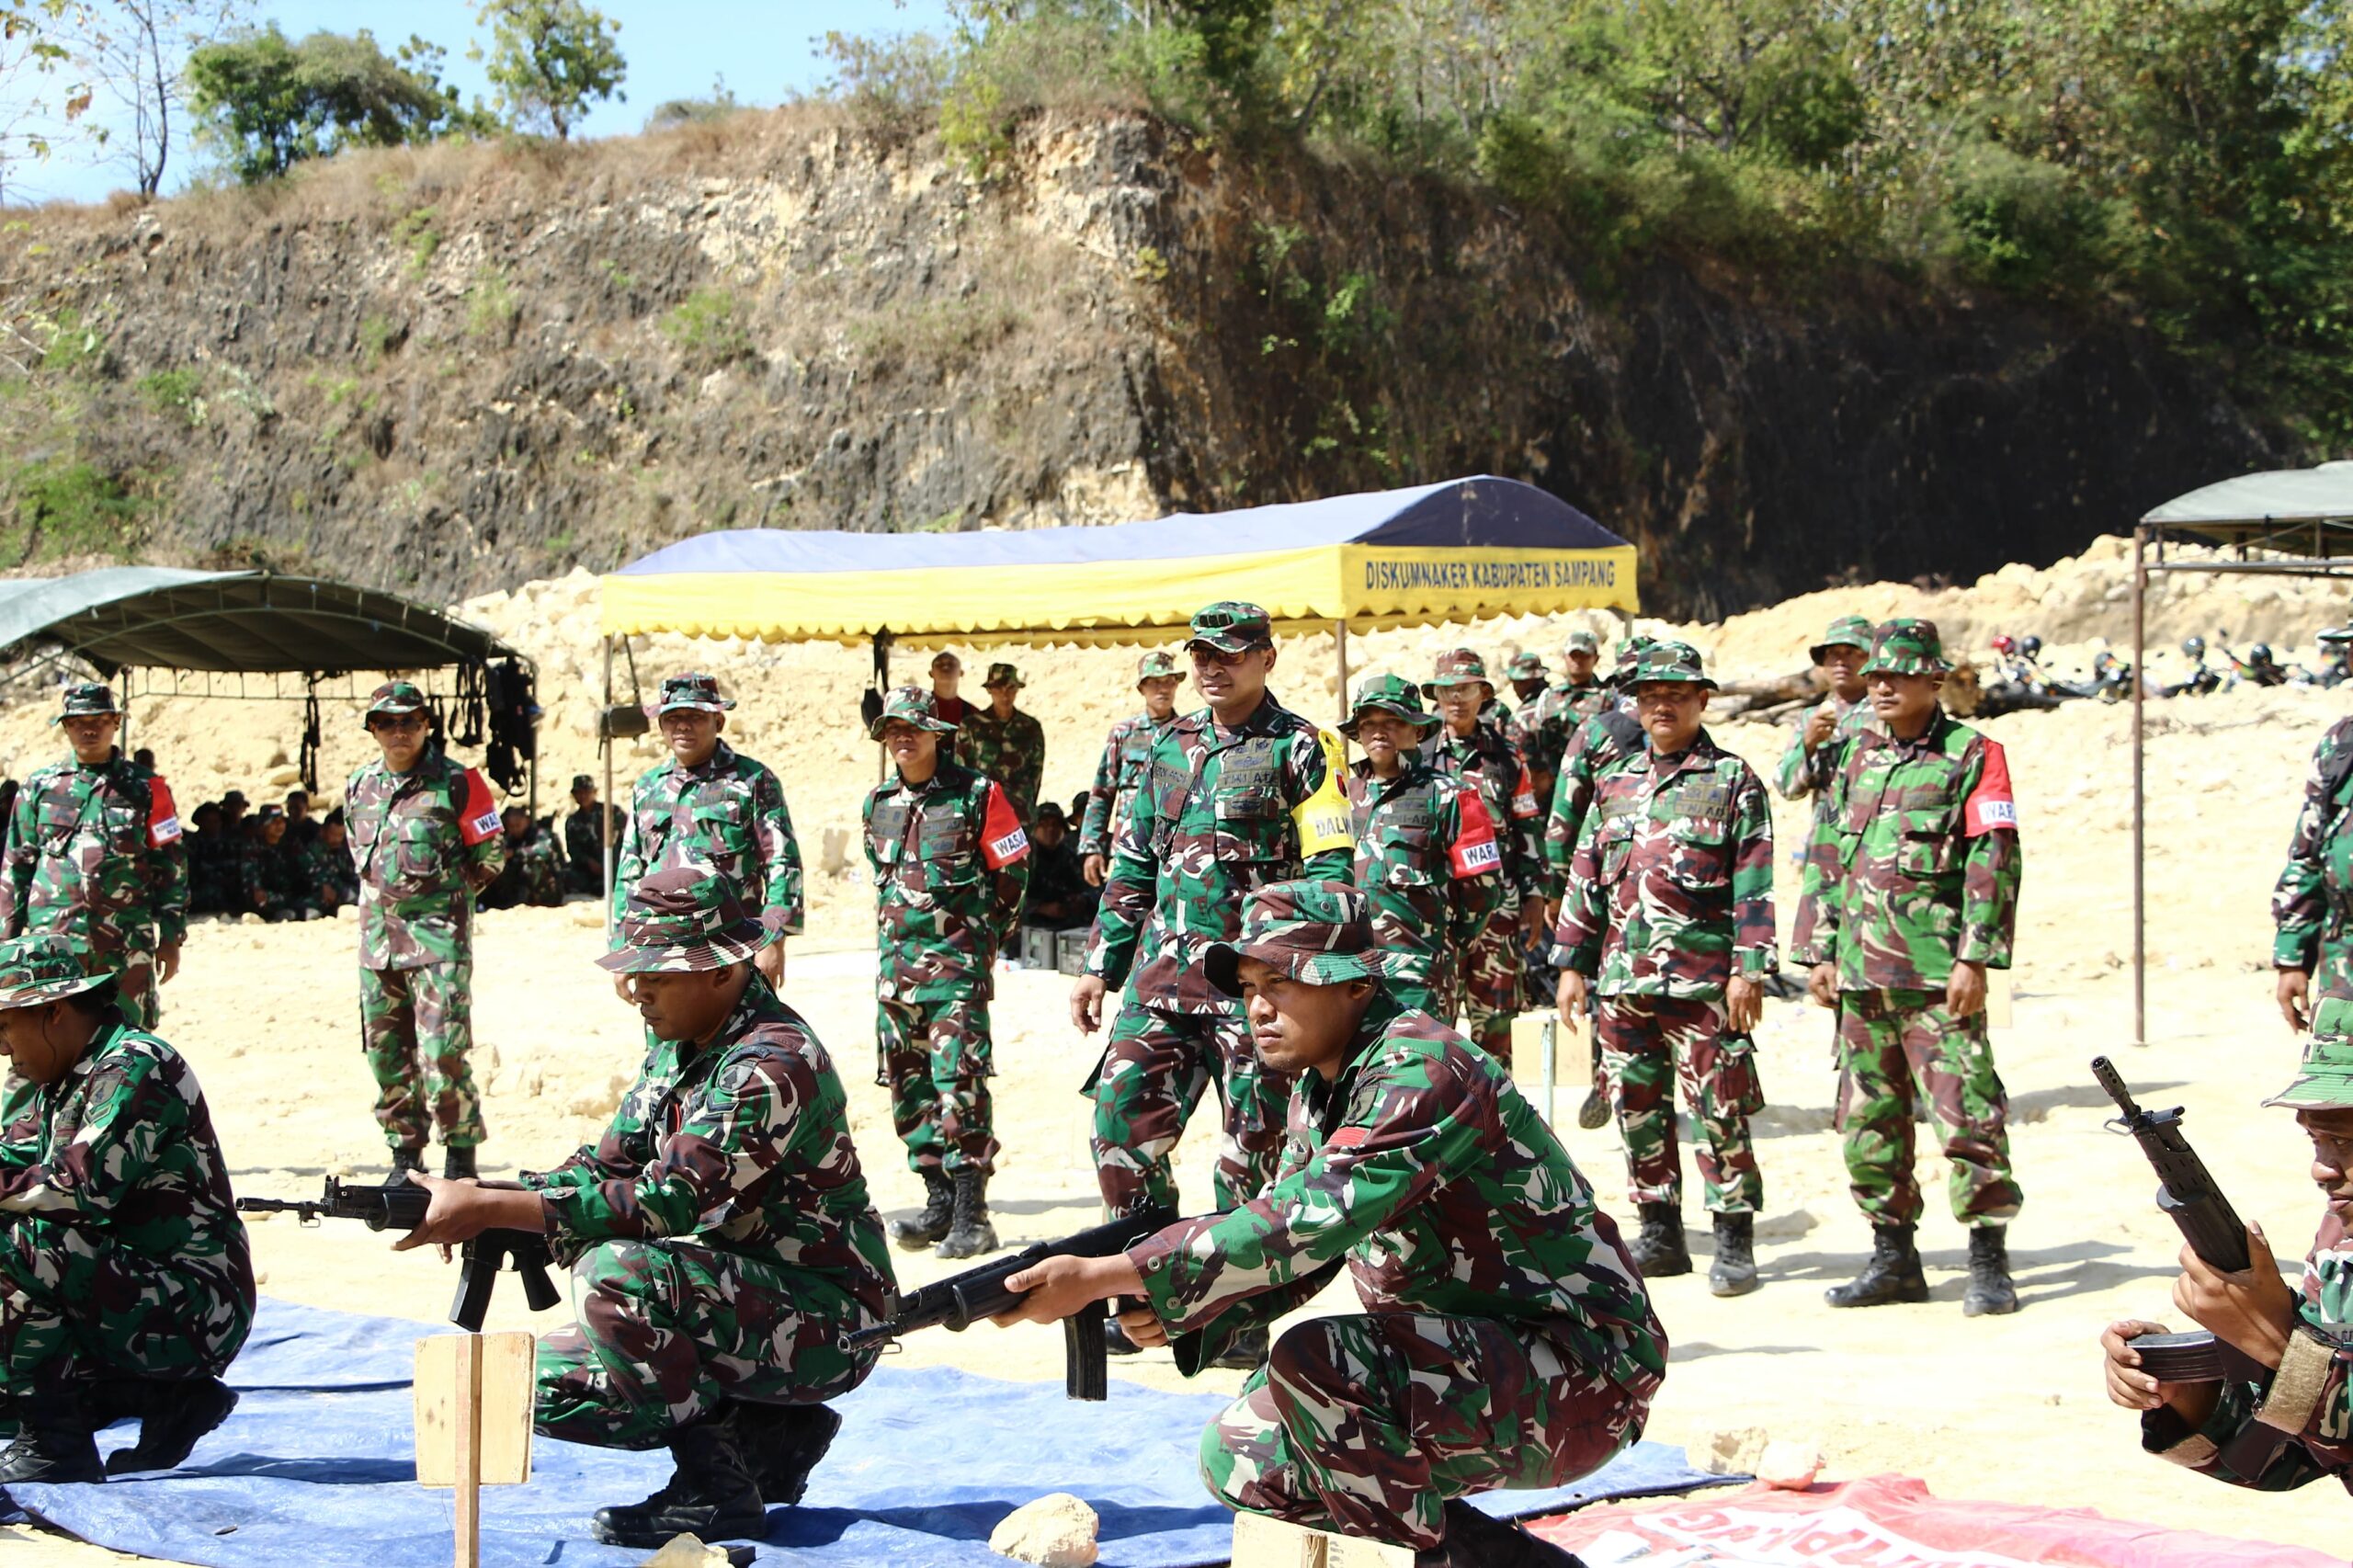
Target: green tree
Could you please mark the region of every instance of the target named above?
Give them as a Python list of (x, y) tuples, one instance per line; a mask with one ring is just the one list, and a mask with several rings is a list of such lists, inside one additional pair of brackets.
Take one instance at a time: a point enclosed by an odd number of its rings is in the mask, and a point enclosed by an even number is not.
[(627, 99), (619, 89), (627, 67), (616, 42), (620, 25), (579, 0), (479, 0), (476, 17), (492, 29), (492, 43), (486, 51), (478, 42), (469, 49), (469, 58), (483, 60), (500, 108), (518, 129), (566, 138), (595, 100)]
[(346, 146), (387, 146), (426, 142), (444, 134), (478, 129), (481, 117), (460, 107), (454, 90), (438, 82), (438, 50), (414, 38), (397, 58), (386, 55), (368, 30), (349, 37), (321, 31), (291, 44), (275, 25), (193, 51), (187, 67), (191, 104), (204, 139), (215, 146), (242, 180), (249, 184), (281, 176), (299, 161), (332, 154)]

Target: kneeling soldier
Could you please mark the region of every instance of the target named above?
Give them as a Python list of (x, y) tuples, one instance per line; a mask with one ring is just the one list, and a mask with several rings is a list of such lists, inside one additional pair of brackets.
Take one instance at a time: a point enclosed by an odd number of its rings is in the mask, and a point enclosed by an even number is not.
[[(237, 1402), (218, 1379), (248, 1336), (256, 1304), (256, 1277), (206, 1104), (188, 1062), (165, 1041), (129, 1025), (117, 1006), (114, 977), (85, 974), (81, 947), (69, 937), (46, 934), (0, 942), (0, 1046), (29, 1090), (0, 1136), (0, 1385), (19, 1428), (15, 1443), (0, 1453), (0, 1482), (73, 1483), (176, 1465)], [(131, 1415), (142, 1418), (141, 1440), (100, 1467), (93, 1435), (98, 1426)]]
[(1422, 1568), (1539, 1568), (1576, 1560), (1460, 1500), (1487, 1489), (1555, 1486), (1589, 1473), (1639, 1437), (1665, 1371), (1667, 1345), (1632, 1261), (1563, 1148), (1492, 1056), (1427, 1014), (1401, 1010), (1378, 983), (1383, 966), (1366, 895), (1343, 884), (1291, 881), (1250, 896), (1237, 943), (1209, 946), (1202, 966), (1218, 991), (1244, 999), (1259, 1055), (1298, 1081), (1278, 1176), (1265, 1191), (1229, 1213), (1183, 1221), (1108, 1259), (1054, 1258), (1009, 1280), (1030, 1294), (1004, 1321), (1055, 1321), (1098, 1299), (1141, 1298), (1120, 1319), (1139, 1344), (1173, 1343), (1179, 1368), (1194, 1372), (1238, 1331), (1267, 1324), (1306, 1302), (1347, 1265), (1368, 1313), (1316, 1318), (1288, 1329), (1202, 1440), (1204, 1479), (1231, 1507), (1415, 1549)]
[(754, 956), (779, 933), (745, 908), (714, 871), (681, 866), (641, 881), (603, 967), (626, 977), (654, 1045), (601, 1139), (555, 1169), (508, 1186), (416, 1177), (434, 1191), (426, 1221), (395, 1246), (460, 1243), (493, 1227), (542, 1233), (573, 1272), (579, 1323), (540, 1343), (536, 1430), (551, 1437), (619, 1449), (669, 1448), (677, 1464), (670, 1483), (642, 1504), (597, 1510), (593, 1529), (601, 1542), (654, 1549), (682, 1531), (710, 1540), (764, 1535), (764, 1503), (792, 1504), (839, 1423), (821, 1403), (856, 1388), (872, 1369), (873, 1353), (844, 1350), (845, 1335), (880, 1321), (893, 1284), (881, 1221), (870, 1201), (850, 1132), (846, 1094), (824, 1048), (754, 970)]

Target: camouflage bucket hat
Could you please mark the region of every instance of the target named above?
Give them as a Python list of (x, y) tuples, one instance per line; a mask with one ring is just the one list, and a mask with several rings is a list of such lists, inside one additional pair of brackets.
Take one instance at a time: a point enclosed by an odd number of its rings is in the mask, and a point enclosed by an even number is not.
[(1423, 684), (1422, 689), (1425, 696), (1435, 699), (1439, 690), (1453, 686), (1477, 682), (1493, 685), (1483, 658), (1474, 651), (1467, 648), (1458, 648), (1439, 654), (1432, 679)]
[(1245, 957), (1259, 960), (1294, 978), (1318, 985), (1379, 977), (1383, 971), (1369, 900), (1361, 891), (1343, 882), (1301, 880), (1270, 884), (1251, 894), (1244, 909), (1239, 940), (1210, 945), (1203, 957), (1204, 971), (1212, 986), (1227, 996), (1240, 996), (1238, 961)]
[(93, 989), (108, 977), (85, 973), (74, 945), (67, 939), (44, 933), (0, 941), (0, 1011), (38, 1005)]
[(427, 705), (426, 698), (421, 689), (411, 681), (395, 680), (383, 683), (373, 690), (363, 720), (379, 716), (402, 716), (424, 710)]
[(1549, 671), (1540, 655), (1531, 652), (1517, 654), (1508, 662), (1506, 671), (1506, 677), (1513, 680), (1544, 679), (1548, 676)]
[(1411, 683), (1396, 676), (1370, 677), (1359, 685), (1351, 706), (1350, 717), (1338, 726), (1340, 733), (1351, 741), (1357, 738), (1358, 721), (1369, 711), (1384, 711), (1399, 717), (1418, 727), (1425, 733), (1441, 724), (1442, 717), (1424, 708), (1419, 690)]
[(1152, 679), (1181, 676), (1183, 673), (1174, 654), (1165, 650), (1156, 650), (1143, 655), (1139, 661), (1137, 670), (1138, 686)]
[(1649, 642), (1635, 658), (1622, 666), (1618, 678), (1626, 688), (1648, 683), (1678, 683), (1696, 684), (1713, 690), (1718, 684), (1705, 674), (1701, 656), (1696, 649), (1680, 642), (1660, 641)]
[(599, 966), (619, 973), (682, 972), (719, 969), (748, 958), (769, 944), (772, 936), (758, 916), (746, 911), (728, 882), (705, 867), (684, 866), (660, 871), (645, 879), (632, 891), (618, 928), (619, 948), (595, 960)]
[(121, 710), (108, 684), (92, 682), (69, 686), (63, 690), (60, 712), (50, 722), (54, 726), (69, 717), (119, 715)]
[[(2332, 1033), (2317, 1034), (2307, 1049), (2297, 1075), (2284, 1090), (2262, 1102), (2265, 1106), (2298, 1108), (2353, 1108), (2353, 1039), (2339, 1031), (2348, 1020), (2329, 1019)], [(2315, 1016), (2314, 1028), (2322, 1028), (2323, 1019)]]
[(1874, 624), (1865, 616), (1850, 615), (1839, 617), (1832, 622), (1821, 641), (1808, 649), (1809, 657), (1813, 664), (1819, 665), (1826, 663), (1829, 651), (1837, 646), (1854, 647), (1869, 653), (1873, 645)]
[(656, 716), (675, 710), (698, 710), (723, 713), (734, 708), (733, 700), (721, 696), (715, 677), (699, 672), (691, 672), (665, 678), (661, 686), (655, 710)]
[(1592, 631), (1579, 630), (1567, 633), (1563, 642), (1563, 652), (1564, 655), (1574, 653), (1582, 653), (1597, 655), (1599, 644), (1597, 636)]
[(585, 789), (593, 790), (597, 787), (595, 779), (590, 775), (583, 773), (574, 776), (570, 787), (573, 791), (577, 791)]
[(870, 736), (878, 741), (881, 740), (886, 726), (892, 721), (904, 722), (920, 730), (944, 734), (955, 733), (956, 726), (939, 719), (937, 712), (937, 699), (929, 689), (910, 685), (897, 687), (891, 692), (881, 710), (870, 726)]
[(1220, 653), (1237, 653), (1273, 646), (1269, 618), (1265, 610), (1256, 605), (1236, 601), (1220, 601), (1199, 610), (1190, 620), (1190, 635), (1186, 646), (1205, 645)]
[(994, 663), (989, 665), (986, 677), (983, 684), (984, 689), (1001, 687), (1008, 687), (1017, 689), (1023, 687), (1026, 684), (1020, 677), (1015, 665), (1008, 663)]
[(1876, 628), (1870, 659), (1864, 665), (1861, 674), (1918, 675), (1948, 673), (1951, 667), (1942, 655), (1939, 632), (1932, 620), (1907, 618), (1890, 620)]
[(1613, 667), (1607, 680), (1611, 686), (1622, 686), (1629, 679), (1629, 674), (1637, 665), (1647, 651), (1655, 645), (1657, 640), (1642, 633), (1630, 636), (1619, 648)]

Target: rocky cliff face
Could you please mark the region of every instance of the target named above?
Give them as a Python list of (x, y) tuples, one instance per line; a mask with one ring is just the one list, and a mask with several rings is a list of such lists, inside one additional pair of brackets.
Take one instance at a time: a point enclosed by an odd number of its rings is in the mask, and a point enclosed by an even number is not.
[(1856, 276), (1801, 298), (1718, 267), (1662, 263), (1603, 275), (1567, 235), (1467, 190), (1304, 160), (1245, 165), (1141, 117), (1040, 119), (985, 173), (949, 162), (934, 143), (798, 108), (588, 148), (443, 148), (341, 158), (268, 191), (208, 193), (151, 207), (40, 212), (1, 229), (1, 453), (18, 518), (0, 554), (90, 547), (113, 529), (150, 560), (271, 560), (446, 599), (585, 564), (599, 570), (696, 530), (754, 526), (906, 530), (1115, 521), (1492, 471), (1551, 487), (1642, 545), (1650, 602), (1670, 613), (1713, 615), (1846, 575), (1969, 574), (2009, 560), (2051, 560), (2177, 490), (2266, 460), (2264, 437), (2211, 384), (2133, 328)]

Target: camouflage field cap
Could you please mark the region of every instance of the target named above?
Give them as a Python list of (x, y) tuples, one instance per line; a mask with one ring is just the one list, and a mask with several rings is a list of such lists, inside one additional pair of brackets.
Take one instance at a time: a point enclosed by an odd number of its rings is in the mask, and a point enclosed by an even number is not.
[[(2297, 1075), (2284, 1090), (2261, 1103), (2267, 1106), (2298, 1108), (2353, 1108), (2353, 1039), (2339, 1033), (2316, 1035), (2306, 1051)], [(2322, 1020), (2314, 1017), (2316, 1030)]]
[(887, 725), (893, 721), (903, 722), (921, 730), (942, 734), (955, 733), (956, 726), (939, 719), (937, 712), (937, 698), (928, 688), (909, 685), (894, 688), (889, 695), (881, 710), (870, 726), (870, 738), (881, 740)]
[(1484, 659), (1472, 649), (1458, 648), (1441, 653), (1438, 658), (1433, 677), (1422, 686), (1425, 696), (1435, 699), (1439, 689), (1478, 681), (1493, 686)]
[(745, 960), (768, 945), (772, 936), (757, 915), (746, 910), (728, 882), (706, 867), (688, 865), (659, 871), (644, 879), (631, 892), (617, 930), (622, 946), (595, 960), (599, 966), (619, 973), (682, 972), (714, 970)]
[(1173, 653), (1164, 649), (1146, 653), (1139, 661), (1137, 670), (1137, 680), (1139, 687), (1145, 682), (1158, 678), (1181, 677), (1183, 672)]
[(119, 715), (121, 711), (110, 686), (105, 683), (91, 682), (73, 685), (63, 689), (60, 712), (50, 721), (53, 726), (69, 717)]
[(734, 700), (721, 696), (715, 676), (701, 672), (689, 672), (664, 678), (655, 708), (656, 715), (680, 710), (697, 710), (723, 713), (734, 708)]
[(597, 782), (590, 775), (583, 773), (574, 776), (570, 788), (572, 791), (576, 792), (583, 790), (594, 790), (597, 788)]
[(1706, 675), (1699, 652), (1688, 644), (1673, 641), (1654, 641), (1647, 643), (1633, 659), (1621, 667), (1618, 679), (1627, 689), (1649, 683), (1672, 683), (1693, 684), (1712, 689), (1718, 684)]
[(987, 676), (983, 684), (984, 690), (1006, 686), (1018, 690), (1027, 684), (1020, 678), (1015, 665), (1001, 662), (991, 664), (988, 667)]
[(1569, 631), (1563, 640), (1563, 650), (1564, 655), (1575, 653), (1583, 653), (1598, 656), (1599, 644), (1597, 635), (1590, 631), (1580, 630)]
[(1238, 941), (1212, 944), (1204, 951), (1204, 971), (1212, 986), (1228, 996), (1240, 996), (1239, 959), (1256, 959), (1294, 978), (1320, 985), (1377, 977), (1383, 971), (1370, 903), (1363, 892), (1345, 882), (1301, 880), (1270, 884), (1252, 893), (1245, 905)]
[(38, 1005), (90, 990), (102, 983), (107, 977), (85, 972), (71, 940), (51, 934), (37, 934), (0, 941), (0, 1011)]
[(2315, 635), (2315, 642), (2322, 647), (2339, 646), (2353, 642), (2353, 624), (2321, 629)]
[(1518, 653), (1508, 662), (1506, 671), (1506, 678), (1514, 680), (1545, 679), (1550, 672), (1540, 655), (1531, 652)]
[(1637, 633), (1631, 635), (1620, 645), (1612, 670), (1607, 678), (1608, 683), (1613, 686), (1622, 686), (1645, 652), (1654, 645), (1657, 640), (1646, 635)]
[(1393, 714), (1418, 727), (1425, 733), (1443, 722), (1442, 717), (1424, 708), (1419, 689), (1404, 679), (1392, 674), (1366, 678), (1358, 687), (1351, 706), (1350, 717), (1337, 727), (1341, 734), (1352, 741), (1357, 738), (1359, 719), (1371, 710)]
[(1821, 641), (1808, 649), (1810, 660), (1816, 665), (1825, 664), (1830, 649), (1840, 646), (1853, 647), (1869, 653), (1873, 645), (1874, 627), (1869, 618), (1858, 615), (1841, 616), (1832, 622)]
[(1875, 629), (1870, 656), (1860, 672), (1866, 676), (1876, 674), (1904, 675), (1944, 674), (1951, 668), (1941, 653), (1940, 635), (1934, 622), (1924, 619), (1905, 618), (1889, 620)]
[(1198, 611), (1190, 621), (1190, 636), (1186, 646), (1205, 645), (1220, 653), (1237, 653), (1274, 646), (1267, 612), (1256, 605), (1237, 601), (1219, 601)]
[(363, 718), (369, 719), (378, 716), (403, 716), (422, 711), (427, 707), (427, 700), (421, 688), (410, 681), (394, 680), (382, 683), (371, 692), (369, 706)]

